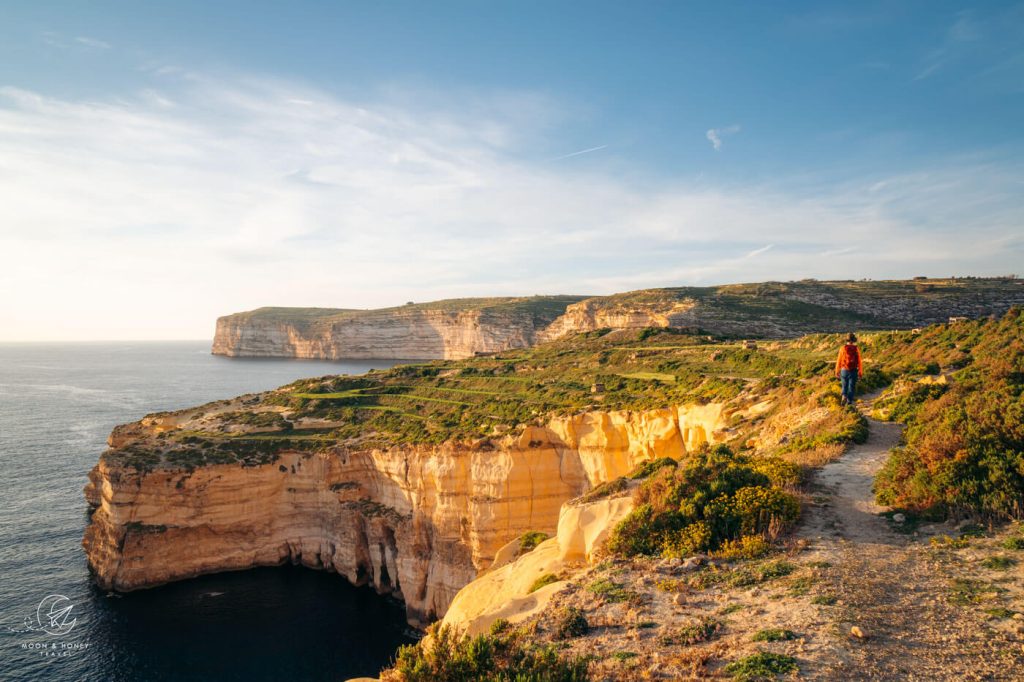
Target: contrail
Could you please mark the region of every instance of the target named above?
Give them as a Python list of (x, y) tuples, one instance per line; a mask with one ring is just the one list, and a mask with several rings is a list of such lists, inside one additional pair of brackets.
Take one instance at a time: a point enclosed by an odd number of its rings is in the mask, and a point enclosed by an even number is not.
[(549, 161), (555, 161), (564, 159), (600, 150), (607, 148), (608, 145), (601, 145), (567, 154), (549, 159)]

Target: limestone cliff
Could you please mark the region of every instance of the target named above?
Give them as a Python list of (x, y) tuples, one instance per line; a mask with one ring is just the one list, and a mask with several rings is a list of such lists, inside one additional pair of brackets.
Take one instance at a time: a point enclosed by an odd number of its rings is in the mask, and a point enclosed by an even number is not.
[(458, 359), (530, 346), (537, 342), (538, 336), (576, 297), (533, 297), (514, 299), (468, 299), (366, 311), (351, 310), (268, 308), (221, 317), (217, 322), (212, 352), (219, 355), (255, 357), (285, 357), (331, 359), (385, 358), (400, 359)]
[(696, 301), (689, 298), (683, 298), (679, 300), (630, 301), (619, 304), (611, 297), (596, 297), (568, 306), (565, 312), (537, 337), (539, 341), (548, 341), (572, 334), (600, 329), (636, 329), (648, 327), (683, 327), (694, 322), (684, 315), (696, 306)]
[(875, 329), (914, 328), (960, 316), (975, 317), (1005, 312), (1010, 306), (1024, 304), (1024, 283), (1011, 277), (898, 281), (776, 282), (716, 286), (651, 289), (588, 298), (568, 296), (450, 300), (378, 310), (353, 310), (310, 308), (265, 308), (218, 318), (213, 354), (251, 357), (454, 359), (524, 347), (599, 328), (630, 329), (649, 327), (698, 329), (708, 333), (747, 336), (789, 337), (807, 333)]
[(92, 471), (85, 493), (93, 512), (83, 543), (97, 583), (103, 588), (127, 591), (212, 572), (291, 562), (338, 572), (357, 585), (366, 584), (404, 599), (410, 622), (421, 624), (444, 615), (457, 592), (487, 567), (501, 546), (528, 530), (556, 532), (562, 503), (657, 456), (680, 457), (705, 443), (723, 441), (728, 415), (719, 404), (635, 412), (591, 412), (550, 419), (545, 426), (525, 427), (519, 434), (470, 444), (449, 442), (438, 446), (398, 446), (387, 448), (331, 447), (318, 451), (281, 450), (273, 461), (212, 463), (193, 468), (164, 461), (143, 467), (130, 457), (146, 458), (171, 431), (195, 429), (200, 419), (210, 419), (209, 411), (192, 411), (117, 428), (111, 438), (112, 446)]

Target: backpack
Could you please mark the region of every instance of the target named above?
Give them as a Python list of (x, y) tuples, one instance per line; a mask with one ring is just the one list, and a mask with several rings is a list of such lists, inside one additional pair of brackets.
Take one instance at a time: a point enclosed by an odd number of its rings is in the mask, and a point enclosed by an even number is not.
[(855, 370), (859, 370), (860, 359), (858, 347), (854, 344), (846, 344), (845, 347), (846, 352), (848, 369)]

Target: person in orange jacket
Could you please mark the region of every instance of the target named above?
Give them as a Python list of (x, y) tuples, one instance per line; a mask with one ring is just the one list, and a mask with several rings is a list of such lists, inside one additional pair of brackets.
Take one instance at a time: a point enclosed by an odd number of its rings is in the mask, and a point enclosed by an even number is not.
[(859, 350), (856, 344), (857, 339), (854, 333), (850, 333), (844, 346), (840, 348), (835, 367), (835, 374), (841, 381), (841, 400), (844, 405), (852, 405), (855, 400), (855, 392), (857, 379), (863, 375), (863, 365)]

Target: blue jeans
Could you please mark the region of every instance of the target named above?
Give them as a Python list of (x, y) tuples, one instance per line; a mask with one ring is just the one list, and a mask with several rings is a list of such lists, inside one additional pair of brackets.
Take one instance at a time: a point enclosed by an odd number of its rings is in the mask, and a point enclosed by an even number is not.
[(848, 403), (852, 404), (855, 399), (855, 392), (858, 376), (856, 370), (843, 369), (840, 371), (841, 387), (841, 393)]

